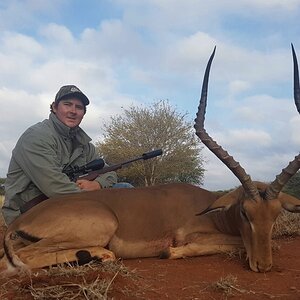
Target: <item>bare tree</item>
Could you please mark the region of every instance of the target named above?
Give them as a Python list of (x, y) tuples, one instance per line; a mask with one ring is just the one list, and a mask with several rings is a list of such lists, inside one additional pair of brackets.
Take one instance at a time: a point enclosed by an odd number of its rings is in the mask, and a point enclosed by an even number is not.
[(164, 154), (160, 157), (137, 163), (118, 171), (119, 179), (129, 181), (136, 186), (147, 186), (161, 183), (174, 182), (187, 182), (195, 184), (201, 184), (203, 179), (203, 159), (201, 155), (201, 147), (195, 137), (192, 124), (186, 121), (186, 114), (181, 114), (171, 107), (168, 101), (162, 100), (154, 103), (148, 107), (138, 107), (132, 106), (128, 109), (124, 109), (124, 114), (111, 117), (109, 124), (104, 124), (104, 136), (103, 140), (98, 142), (97, 146), (100, 153), (109, 164), (115, 164), (135, 157), (152, 150), (162, 148)]

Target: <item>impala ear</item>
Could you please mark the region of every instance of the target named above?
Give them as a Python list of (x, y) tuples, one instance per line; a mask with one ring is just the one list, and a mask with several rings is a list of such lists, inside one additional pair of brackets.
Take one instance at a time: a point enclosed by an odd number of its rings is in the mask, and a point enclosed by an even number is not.
[(210, 213), (214, 213), (223, 210), (227, 210), (234, 204), (238, 203), (244, 193), (244, 191), (242, 187), (240, 187), (224, 195), (219, 198), (212, 204), (203, 211), (195, 215), (198, 215), (196, 216), (203, 215)]
[(278, 198), (281, 203), (283, 208), (288, 211), (294, 213), (300, 213), (300, 199), (282, 192), (280, 192)]

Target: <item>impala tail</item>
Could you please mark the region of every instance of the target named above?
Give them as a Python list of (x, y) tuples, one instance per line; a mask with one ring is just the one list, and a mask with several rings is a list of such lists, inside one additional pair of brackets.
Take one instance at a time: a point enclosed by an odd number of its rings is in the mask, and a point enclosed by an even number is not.
[(15, 237), (17, 237), (16, 233), (11, 232), (7, 232), (5, 235), (3, 243), (3, 247), (6, 258), (6, 264), (7, 270), (4, 272), (11, 275), (21, 270), (26, 271), (27, 269), (26, 265), (22, 262), (16, 254), (13, 244), (14, 244)]

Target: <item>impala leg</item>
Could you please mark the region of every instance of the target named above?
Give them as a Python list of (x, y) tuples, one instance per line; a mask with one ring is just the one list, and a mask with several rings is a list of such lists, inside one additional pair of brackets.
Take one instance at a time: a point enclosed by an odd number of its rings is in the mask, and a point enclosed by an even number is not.
[(184, 245), (176, 247), (169, 247), (167, 251), (161, 255), (162, 257), (172, 259), (205, 255), (209, 255), (213, 254), (230, 252), (234, 251), (243, 247), (243, 243), (242, 242), (241, 237), (237, 237), (224, 235), (215, 235), (217, 236), (204, 237), (200, 237)]
[(38, 242), (25, 247), (18, 250), (16, 254), (25, 265), (30, 269), (36, 268), (40, 268), (53, 265), (76, 261), (81, 264), (96, 259), (103, 261), (114, 261), (115, 257), (114, 253), (100, 246), (96, 246), (86, 247), (83, 245), (78, 245), (69, 242), (65, 243), (61, 243), (58, 245), (51, 245), (50, 241), (42, 240)]
[(171, 247), (168, 249), (169, 259), (174, 259), (187, 257), (191, 257), (204, 255), (208, 255), (227, 252), (236, 251), (237, 247), (233, 245), (201, 245), (196, 243), (192, 243), (184, 246), (178, 247)]

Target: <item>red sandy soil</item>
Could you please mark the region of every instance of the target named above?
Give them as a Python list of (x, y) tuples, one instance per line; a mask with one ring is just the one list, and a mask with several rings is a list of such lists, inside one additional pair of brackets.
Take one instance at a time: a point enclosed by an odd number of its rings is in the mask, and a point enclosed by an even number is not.
[[(99, 267), (94, 268), (83, 275), (87, 282), (92, 282), (97, 278), (106, 278), (112, 282), (106, 298), (87, 297), (82, 294), (73, 299), (124, 299), (128, 300), (143, 299), (261, 299), (300, 299), (300, 236), (292, 238), (280, 239), (275, 241), (276, 247), (273, 256), (274, 265), (272, 271), (267, 273), (257, 273), (250, 271), (247, 263), (243, 257), (224, 255), (205, 256), (175, 260), (161, 260), (157, 258), (124, 260), (123, 263), (130, 274), (126, 276), (116, 272), (112, 273), (105, 272)], [(66, 277), (62, 276), (56, 277), (45, 275), (45, 271), (35, 275), (30, 278), (26, 276), (0, 279), (0, 300), (9, 299), (55, 299), (53, 298), (35, 298), (31, 295), (29, 285), (37, 288), (66, 283), (78, 283), (78, 277)], [(0, 239), (4, 233), (0, 231)], [(55, 298), (59, 299), (71, 299), (69, 298)]]

